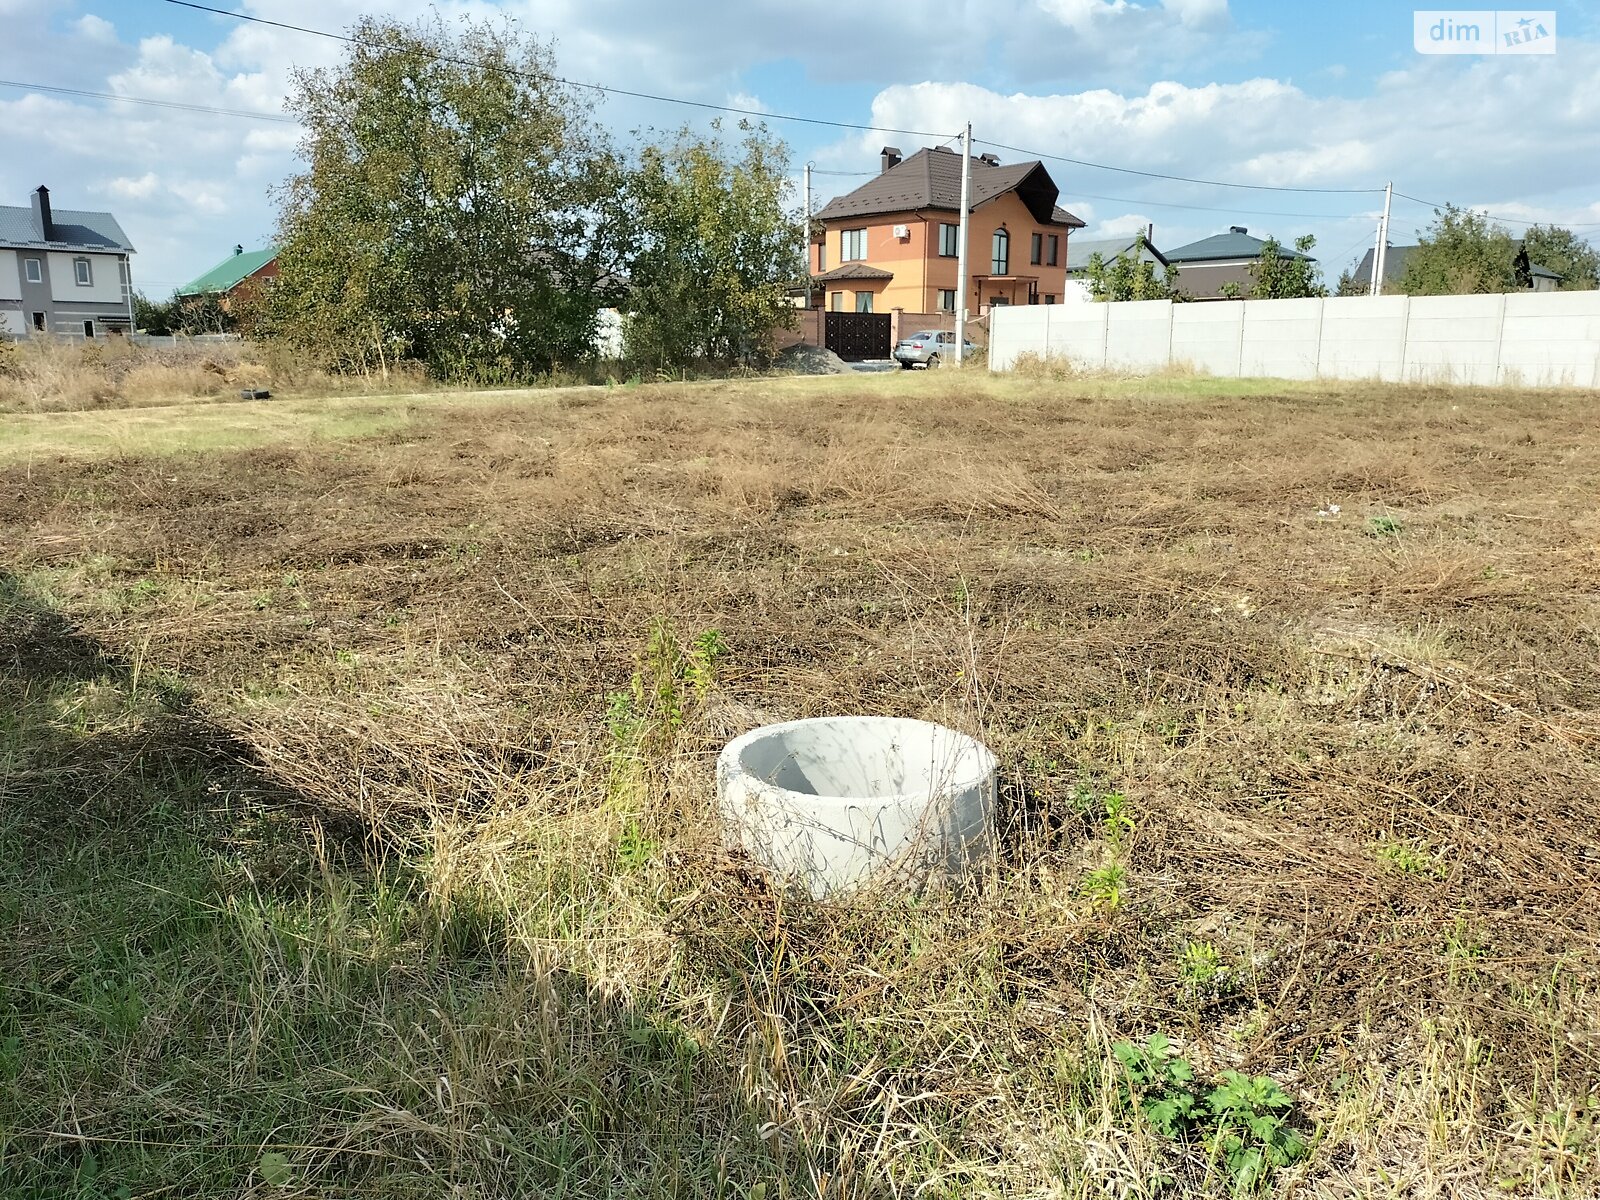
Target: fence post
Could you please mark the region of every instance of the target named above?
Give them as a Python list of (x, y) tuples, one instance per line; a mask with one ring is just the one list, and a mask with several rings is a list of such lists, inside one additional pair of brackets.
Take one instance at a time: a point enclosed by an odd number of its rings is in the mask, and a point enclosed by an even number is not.
[(1111, 301), (1101, 303), (1102, 315), (1100, 335), (1100, 360), (1099, 367), (1104, 370), (1108, 365), (1109, 319)]
[(1315, 338), (1313, 376), (1314, 379), (1321, 379), (1321, 355), (1326, 304), (1328, 303), (1328, 297), (1319, 297), (1319, 303)]
[(1499, 308), (1495, 348), (1495, 360), (1491, 383), (1498, 385), (1502, 380), (1502, 363), (1506, 313), (1507, 294), (1501, 293), (1499, 297)]
[(1237, 301), (1221, 301), (1225, 303), (1237, 303), (1240, 307), (1241, 314), (1236, 349), (1236, 364), (1234, 377), (1243, 378), (1243, 346), (1245, 334), (1245, 329), (1249, 314), (1249, 301), (1239, 300)]
[(1407, 295), (1404, 302), (1401, 323), (1401, 330), (1402, 338), (1399, 382), (1406, 382), (1410, 379), (1409, 370), (1409, 350), (1410, 340), (1409, 336), (1410, 312), (1410, 296)]

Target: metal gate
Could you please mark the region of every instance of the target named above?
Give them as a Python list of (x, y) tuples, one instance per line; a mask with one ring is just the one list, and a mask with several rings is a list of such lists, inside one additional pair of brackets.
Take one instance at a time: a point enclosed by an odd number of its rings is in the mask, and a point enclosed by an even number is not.
[(888, 313), (826, 312), (824, 326), (824, 346), (846, 361), (858, 361), (890, 358), (891, 317)]

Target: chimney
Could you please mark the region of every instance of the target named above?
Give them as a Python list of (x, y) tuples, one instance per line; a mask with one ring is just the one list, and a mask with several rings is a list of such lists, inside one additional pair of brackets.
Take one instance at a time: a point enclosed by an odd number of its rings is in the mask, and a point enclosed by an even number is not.
[(1231, 226), (1229, 232), (1233, 234), (1245, 235), (1249, 233), (1247, 227), (1236, 226)]
[(985, 153), (979, 156), (979, 161), (992, 167), (996, 167), (1000, 165), (1000, 161), (997, 155), (993, 153)]
[(880, 173), (886, 172), (901, 162), (902, 156), (899, 148), (886, 146), (881, 149), (880, 156)]
[(242, 244), (236, 244), (232, 253), (236, 256), (239, 256), (243, 254), (243, 249)]
[(1146, 235), (1147, 244), (1153, 245), (1153, 223), (1149, 223), (1147, 226)]
[(32, 211), (35, 226), (39, 229), (42, 241), (54, 241), (52, 216), (48, 188), (41, 184), (32, 195)]

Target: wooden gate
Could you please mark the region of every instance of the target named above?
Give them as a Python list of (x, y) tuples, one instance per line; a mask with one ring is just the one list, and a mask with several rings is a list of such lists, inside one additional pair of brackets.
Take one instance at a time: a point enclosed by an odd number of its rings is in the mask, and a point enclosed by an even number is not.
[(889, 358), (891, 350), (890, 338), (891, 318), (889, 314), (829, 311), (825, 316), (824, 346), (846, 361), (858, 361)]

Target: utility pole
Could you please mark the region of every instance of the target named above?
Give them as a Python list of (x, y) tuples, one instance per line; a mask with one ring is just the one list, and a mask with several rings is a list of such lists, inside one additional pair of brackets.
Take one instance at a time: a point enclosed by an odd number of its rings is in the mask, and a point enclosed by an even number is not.
[(965, 330), (967, 321), (969, 216), (972, 125), (967, 122), (962, 137), (962, 160), (957, 272), (958, 284), (955, 309), (956, 323), (954, 352), (957, 365), (961, 365), (964, 358)]
[(1382, 295), (1387, 253), (1392, 195), (1392, 182), (1386, 184), (1384, 209), (1380, 222), (1377, 244), (1374, 261), (1372, 295), (1376, 297)]
[(806, 258), (805, 307), (810, 308), (812, 297), (811, 248), (811, 225), (812, 203), (811, 175), (814, 162), (806, 162), (804, 170), (804, 250)]

